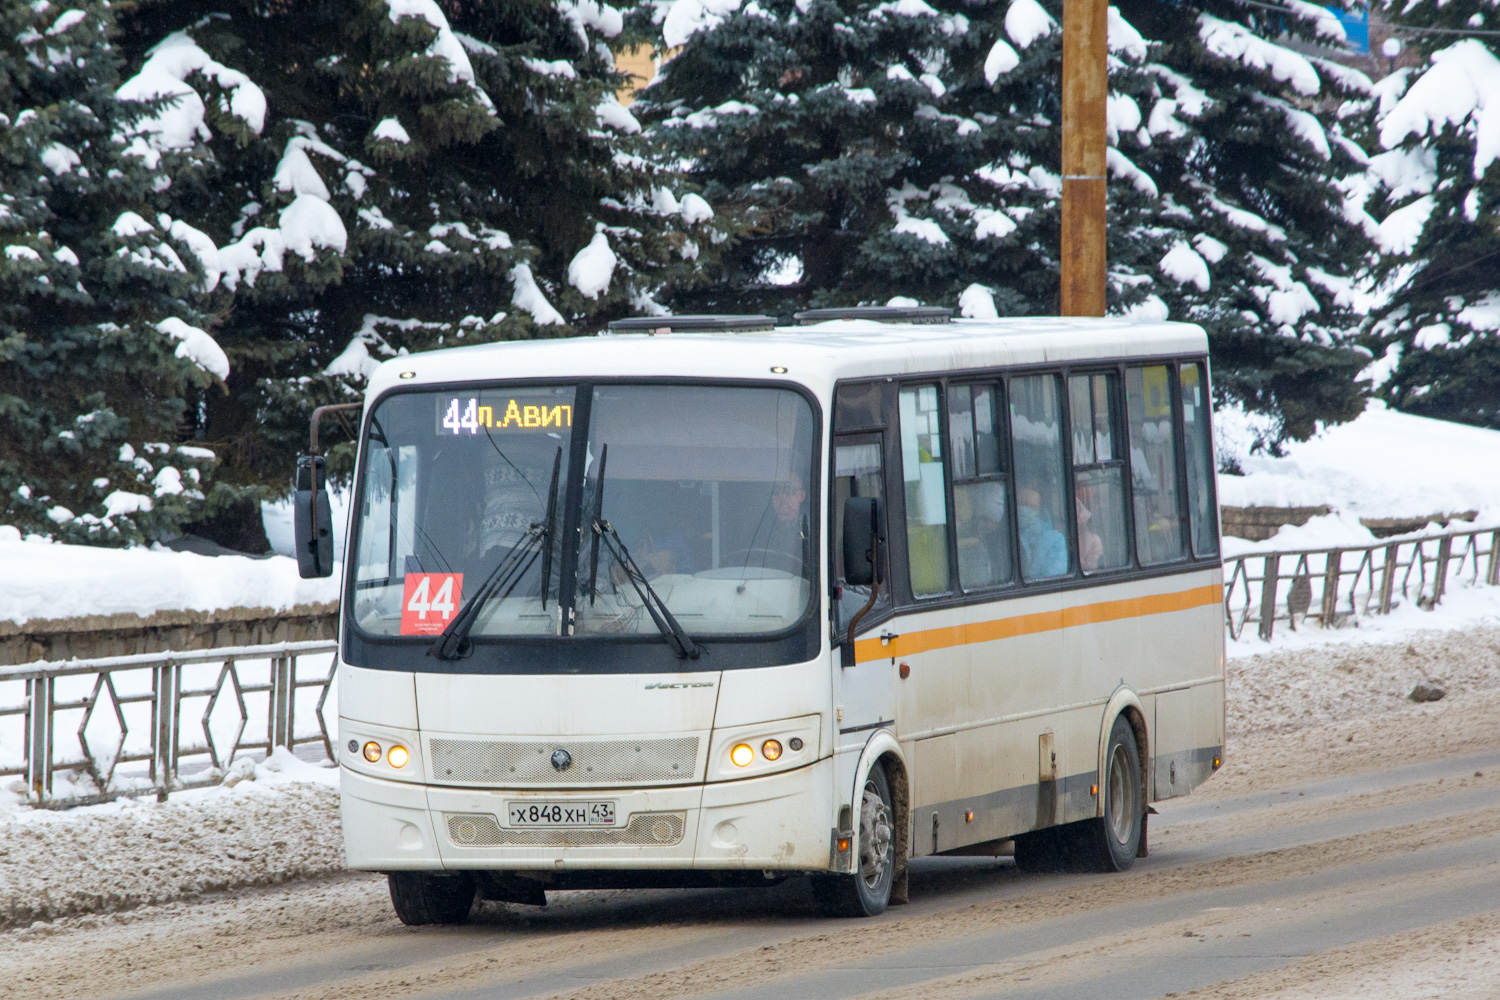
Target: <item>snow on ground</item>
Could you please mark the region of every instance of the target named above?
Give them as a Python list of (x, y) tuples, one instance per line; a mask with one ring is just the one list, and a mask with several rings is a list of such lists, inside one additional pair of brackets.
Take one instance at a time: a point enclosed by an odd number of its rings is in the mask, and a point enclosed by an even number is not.
[(7, 571), (0, 575), (0, 619), (21, 623), (31, 620), (128, 613), (145, 615), (164, 610), (214, 610), (232, 607), (265, 607), (282, 610), (298, 605), (338, 600), (339, 575), (315, 580), (300, 579), (295, 561), (283, 555), (266, 558), (207, 556), (152, 547), (109, 549), (51, 542), (33, 536), (23, 540), (15, 527), (0, 526), (0, 563)]
[(1479, 510), (1481, 523), (1500, 523), (1500, 432), (1401, 413), (1373, 400), (1356, 420), (1327, 429), (1309, 441), (1286, 445), (1286, 458), (1242, 454), (1252, 431), (1242, 413), (1226, 409), (1218, 412), (1220, 453), (1237, 458), (1246, 476), (1219, 476), (1219, 501), (1226, 506), (1311, 506), (1324, 504), (1357, 517), (1398, 517)]
[(233, 786), (176, 793), (166, 804), (132, 799), (55, 813), (27, 808), (13, 786), (0, 789), (0, 927), (16, 927), (82, 913), (117, 912), (232, 889), (314, 877), (343, 869), (343, 848), (337, 808), (337, 769), (304, 763), (283, 749), (252, 769)]

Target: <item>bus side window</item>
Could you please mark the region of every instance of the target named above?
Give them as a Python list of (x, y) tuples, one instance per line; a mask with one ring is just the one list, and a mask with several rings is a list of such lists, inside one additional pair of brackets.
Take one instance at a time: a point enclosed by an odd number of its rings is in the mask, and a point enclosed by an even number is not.
[(1066, 519), (1059, 376), (1053, 375), (1014, 377), (1010, 382), (1011, 427), (1014, 455), (1017, 511), (1023, 577), (1028, 581), (1066, 576), (1072, 569), (1066, 534)]
[(1131, 367), (1126, 370), (1126, 392), (1134, 505), (1134, 516), (1137, 554), (1141, 565), (1153, 565), (1184, 558), (1185, 552), (1177, 486), (1177, 458), (1172, 416), (1172, 371), (1166, 364), (1146, 367)]
[(908, 563), (912, 593), (918, 597), (946, 594), (950, 588), (947, 530), (948, 518), (942, 435), (939, 419), (939, 391), (935, 384), (904, 389), (899, 392), (900, 435), (905, 502)]
[(1008, 520), (1008, 482), (998, 435), (1001, 389), (996, 385), (951, 385), (948, 391), (949, 418), (959, 578), (961, 588), (967, 591), (1007, 583), (1014, 578)]
[(1217, 553), (1216, 513), (1213, 504), (1213, 462), (1208, 420), (1208, 402), (1206, 381), (1201, 363), (1184, 364), (1180, 371), (1187, 466), (1187, 480), (1193, 553), (1197, 556), (1211, 556)]
[(1118, 387), (1116, 376), (1109, 374), (1073, 375), (1069, 379), (1075, 506), (1077, 521), (1077, 555), (1080, 567), (1085, 574), (1125, 567), (1130, 561), (1126, 532), (1122, 442), (1117, 431)]
[[(865, 435), (857, 438), (835, 439), (831, 513), (834, 578), (839, 588), (838, 622), (844, 627), (868, 601), (870, 588), (866, 586), (851, 586), (845, 583), (842, 540), (844, 503), (850, 497), (879, 498), (884, 509), (884, 482), (881, 438), (877, 435)], [(889, 608), (889, 586), (881, 586), (875, 605), (864, 621), (876, 621), (884, 608)], [(882, 551), (881, 560), (884, 566), (890, 565), (887, 557)], [(888, 572), (884, 572), (881, 579), (888, 579)]]

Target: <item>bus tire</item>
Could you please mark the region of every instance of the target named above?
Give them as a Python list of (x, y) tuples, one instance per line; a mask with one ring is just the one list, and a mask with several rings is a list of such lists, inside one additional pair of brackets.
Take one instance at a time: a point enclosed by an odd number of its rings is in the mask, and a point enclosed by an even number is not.
[(407, 871), (388, 873), (388, 885), (394, 909), (401, 922), (409, 926), (462, 923), (468, 919), (475, 898), (476, 882), (469, 873), (440, 874)]
[(863, 785), (859, 812), (858, 845), (859, 849), (858, 870), (853, 874), (817, 876), (814, 889), (820, 909), (829, 917), (866, 917), (878, 915), (889, 905), (895, 870), (895, 833), (891, 793), (884, 769), (878, 764), (872, 768)]
[(1139, 852), (1145, 807), (1139, 752), (1133, 729), (1122, 714), (1114, 720), (1105, 757), (1105, 769), (1101, 777), (1103, 816), (1088, 822), (1088, 838), (1095, 869), (1106, 872), (1122, 872), (1131, 868)]

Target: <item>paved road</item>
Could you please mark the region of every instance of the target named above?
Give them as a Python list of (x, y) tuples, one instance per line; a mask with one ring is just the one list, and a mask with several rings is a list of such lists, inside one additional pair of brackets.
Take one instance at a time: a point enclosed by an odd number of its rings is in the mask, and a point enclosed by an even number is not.
[[(1151, 828), (1152, 855), (1124, 875), (1022, 875), (1004, 859), (922, 859), (912, 866), (912, 902), (871, 921), (826, 921), (814, 917), (806, 887), (793, 881), (769, 889), (560, 893), (545, 910), (488, 904), (466, 928), (406, 929), (393, 921), (381, 881), (361, 875), (168, 910), (121, 926), (41, 942), (20, 995), (176, 998), (339, 998), (410, 996), (495, 1000), (564, 996), (578, 1000), (905, 998), (1149, 998), (1229, 984), (1278, 969), (1478, 915), (1500, 924), (1500, 750), (1227, 797), (1204, 796), (1163, 805)], [(98, 971), (69, 979), (54, 970), (93, 955)]]

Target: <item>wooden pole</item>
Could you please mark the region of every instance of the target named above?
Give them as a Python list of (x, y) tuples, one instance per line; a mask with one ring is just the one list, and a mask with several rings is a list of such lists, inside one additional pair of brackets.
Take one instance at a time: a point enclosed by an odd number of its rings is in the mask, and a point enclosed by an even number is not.
[(1107, 55), (1108, 0), (1064, 0), (1062, 120), (1061, 314), (1067, 316), (1103, 316), (1105, 308), (1106, 146)]

